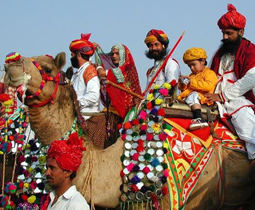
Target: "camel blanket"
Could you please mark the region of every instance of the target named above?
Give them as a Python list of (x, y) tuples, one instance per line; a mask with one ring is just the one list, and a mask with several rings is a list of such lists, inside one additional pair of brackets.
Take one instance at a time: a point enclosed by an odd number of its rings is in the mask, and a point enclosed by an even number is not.
[[(172, 126), (164, 146), (168, 151), (165, 155), (165, 162), (167, 163), (169, 171), (168, 182), (169, 195), (170, 199), (171, 210), (179, 210), (184, 208), (190, 194), (196, 185), (200, 176), (210, 159), (214, 151), (214, 147), (220, 146), (245, 153), (246, 151), (243, 141), (240, 140), (234, 135), (222, 124), (218, 122), (215, 126), (215, 132), (221, 140), (210, 137), (209, 132), (205, 129), (200, 129), (195, 132), (189, 132), (184, 127), (190, 123), (190, 119), (178, 119), (178, 125), (176, 120), (171, 118), (164, 120)], [(201, 139), (205, 141), (210, 141), (210, 146), (206, 148), (201, 141)]]

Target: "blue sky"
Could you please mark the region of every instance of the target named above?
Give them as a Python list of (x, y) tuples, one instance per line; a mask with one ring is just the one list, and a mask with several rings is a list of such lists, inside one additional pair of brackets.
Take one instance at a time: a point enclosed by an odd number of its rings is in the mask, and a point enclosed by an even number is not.
[(182, 60), (182, 55), (188, 48), (195, 47), (203, 47), (207, 52), (209, 61), (220, 44), (222, 36), (217, 24), (218, 19), (227, 11), (227, 4), (232, 3), (237, 9), (241, 13), (246, 16), (247, 20), (244, 36), (255, 43), (255, 28), (253, 23), (255, 20), (255, 14), (253, 10), (255, 7), (255, 0), (235, 0), (231, 1), (223, 0), (216, 0), (212, 1), (206, 0), (180, 0), (176, 1), (166, 0), (121, 0), (72, 0), (50, 0), (36, 1), (38, 0), (8, 1), (5, 0), (1, 2), (0, 23), (0, 65), (4, 64), (4, 58), (9, 52), (16, 51), (22, 55), (28, 57), (39, 55), (49, 54), (54, 56), (58, 53), (64, 51), (67, 56), (67, 63), (64, 69), (70, 66), (70, 56), (69, 45), (72, 40), (79, 38), (81, 33), (92, 33), (90, 40), (99, 43), (106, 53), (110, 50), (111, 46), (117, 43), (123, 43), (129, 48), (134, 58), (138, 71), (141, 84), (143, 90), (145, 89), (146, 79), (145, 75), (148, 68), (153, 65), (153, 61), (145, 57), (144, 53), (147, 48), (144, 43), (144, 39), (148, 31), (153, 28), (162, 30), (169, 35), (170, 42), (169, 47), (171, 48), (184, 30), (186, 32), (183, 39), (172, 55), (179, 61), (181, 68), (183, 74), (189, 74), (189, 70)]

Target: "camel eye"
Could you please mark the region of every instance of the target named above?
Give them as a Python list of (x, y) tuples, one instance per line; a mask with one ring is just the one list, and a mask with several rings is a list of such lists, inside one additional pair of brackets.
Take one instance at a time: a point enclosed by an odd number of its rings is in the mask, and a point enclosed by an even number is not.
[(45, 68), (44, 71), (48, 74), (52, 73), (51, 72), (51, 69)]

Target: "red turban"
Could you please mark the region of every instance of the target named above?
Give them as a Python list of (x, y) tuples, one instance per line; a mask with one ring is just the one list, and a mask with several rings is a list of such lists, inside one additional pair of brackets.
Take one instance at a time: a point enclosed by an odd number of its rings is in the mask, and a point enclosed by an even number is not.
[(144, 42), (147, 44), (154, 41), (159, 41), (167, 47), (169, 43), (169, 40), (167, 34), (166, 34), (161, 30), (151, 29), (147, 34), (146, 38), (145, 38)]
[(227, 6), (228, 12), (221, 17), (218, 21), (218, 25), (220, 29), (232, 28), (241, 29), (245, 28), (246, 20), (246, 18), (241, 14), (237, 12), (235, 7), (231, 4), (228, 4), (228, 8)]
[(69, 47), (70, 51), (73, 52), (77, 51), (81, 53), (86, 55), (91, 56), (93, 55), (95, 50), (94, 46), (89, 40), (91, 34), (81, 34), (81, 39), (79, 39), (72, 41)]
[(47, 154), (47, 158), (54, 158), (56, 161), (59, 167), (63, 170), (74, 171), (72, 172), (77, 171), (82, 161), (82, 151), (85, 151), (85, 149), (82, 145), (82, 138), (79, 138), (77, 133), (74, 133), (70, 135), (68, 140), (56, 140), (52, 142), (50, 146)]

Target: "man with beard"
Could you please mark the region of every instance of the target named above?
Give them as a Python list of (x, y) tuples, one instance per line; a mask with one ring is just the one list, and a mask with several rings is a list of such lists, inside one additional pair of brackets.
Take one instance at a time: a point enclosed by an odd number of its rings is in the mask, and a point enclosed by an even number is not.
[(74, 71), (71, 81), (76, 92), (78, 101), (79, 101), (80, 105), (81, 112), (85, 120), (89, 118), (89, 116), (86, 116), (86, 113), (95, 113), (99, 112), (100, 98), (100, 84), (96, 69), (90, 62), (90, 58), (94, 53), (95, 50), (93, 44), (88, 40), (91, 34), (81, 34), (81, 39), (79, 39), (72, 41), (69, 47), (71, 52), (71, 63), (73, 67), (78, 69)]
[(49, 148), (47, 155), (47, 164), (46, 162), (47, 169), (45, 173), (47, 181), (49, 186), (53, 188), (53, 191), (49, 193), (46, 200), (41, 207), (42, 210), (78, 210), (90, 210), (89, 206), (83, 196), (77, 191), (75, 186), (72, 184), (72, 180), (75, 178), (77, 170), (82, 162), (82, 152), (86, 150), (82, 145), (82, 139), (78, 137), (78, 133), (74, 133), (69, 136), (69, 139), (65, 141), (61, 140), (56, 140), (52, 142)]
[[(146, 55), (149, 59), (154, 59), (154, 66), (150, 68), (147, 72), (147, 87), (165, 60), (167, 56), (167, 49), (169, 42), (168, 36), (161, 30), (151, 29), (147, 34), (147, 35), (144, 41), (148, 48), (148, 52), (147, 50)], [(164, 68), (159, 74), (156, 79), (155, 78), (154, 84), (161, 86), (162, 84), (166, 82), (171, 82), (174, 78), (177, 82), (180, 75), (180, 67), (177, 61), (173, 58), (169, 58)]]
[(225, 122), (230, 119), (239, 138), (245, 141), (248, 157), (251, 161), (255, 159), (255, 116), (252, 107), (254, 107), (255, 101), (254, 93), (255, 89), (255, 45), (243, 37), (246, 19), (242, 14), (238, 13), (233, 5), (229, 4), (228, 7), (228, 12), (221, 17), (218, 22), (218, 26), (222, 31), (223, 36), (222, 45), (213, 58), (211, 68), (213, 70), (217, 73), (218, 81), (214, 94), (205, 94), (210, 102), (217, 102), (221, 117)]

